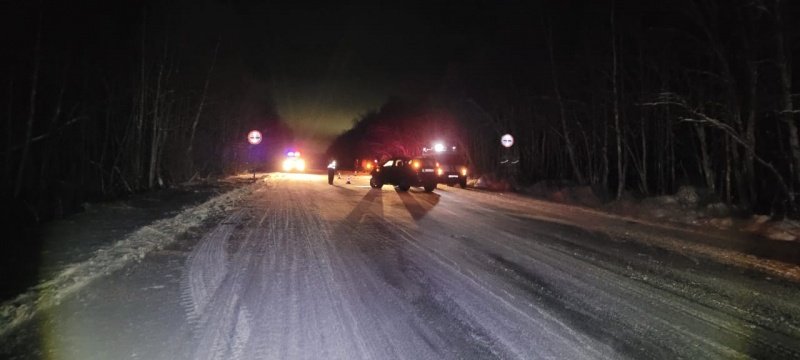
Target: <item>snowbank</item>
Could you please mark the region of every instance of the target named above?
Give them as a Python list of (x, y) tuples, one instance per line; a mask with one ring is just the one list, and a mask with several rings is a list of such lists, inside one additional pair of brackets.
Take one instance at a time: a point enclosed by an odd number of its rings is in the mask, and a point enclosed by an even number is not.
[(591, 207), (600, 207), (603, 203), (604, 195), (589, 186), (577, 186), (572, 183), (557, 181), (541, 181), (520, 190), (521, 192), (534, 197), (561, 203)]
[(184, 210), (170, 218), (160, 220), (143, 227), (110, 246), (99, 249), (87, 260), (67, 266), (51, 278), (46, 280), (12, 300), (0, 305), (0, 336), (4, 336), (14, 327), (31, 319), (39, 311), (60, 303), (63, 298), (100, 277), (111, 273), (122, 268), (131, 262), (142, 260), (149, 251), (161, 249), (175, 241), (177, 236), (200, 224), (209, 217), (232, 209), (239, 200), (254, 190), (252, 186), (242, 186), (216, 196), (199, 205)]
[[(638, 199), (626, 193), (621, 199), (610, 201), (608, 192), (602, 189), (585, 186), (579, 186), (569, 182), (557, 181), (542, 181), (519, 190), (524, 194), (550, 201), (593, 208), (620, 215), (654, 221), (685, 225), (706, 226), (724, 230), (731, 230), (751, 233), (771, 240), (790, 241), (800, 241), (800, 222), (792, 220), (776, 220), (764, 215), (756, 215), (748, 218), (735, 215), (742, 212), (714, 199), (707, 191), (689, 186), (681, 186), (675, 194)], [(510, 188), (506, 182), (485, 176), (478, 179), (474, 186), (483, 189), (504, 191)]]
[(467, 185), (475, 188), (493, 191), (507, 191), (511, 189), (510, 184), (505, 180), (501, 179), (497, 177), (492, 174), (486, 174), (488, 175), (483, 175), (476, 179), (468, 179)]
[(681, 186), (674, 195), (669, 195), (647, 198), (641, 200), (625, 199), (616, 201), (606, 204), (604, 208), (623, 215), (680, 224), (686, 224), (700, 226), (707, 226), (719, 229), (745, 232), (757, 235), (771, 240), (790, 241), (797, 241), (800, 237), (800, 222), (789, 220), (775, 220), (765, 215), (754, 215), (748, 218), (734, 215), (738, 211), (724, 203), (712, 200), (703, 190), (688, 186)]

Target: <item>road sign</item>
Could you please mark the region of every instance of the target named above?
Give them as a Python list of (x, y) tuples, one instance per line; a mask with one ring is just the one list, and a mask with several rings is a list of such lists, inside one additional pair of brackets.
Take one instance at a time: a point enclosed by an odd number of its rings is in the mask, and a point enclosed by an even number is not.
[(260, 144), (262, 140), (262, 133), (256, 130), (253, 130), (248, 133), (247, 138), (248, 142), (253, 145), (255, 145)]
[(501, 145), (507, 148), (509, 148), (514, 144), (514, 140), (513, 136), (509, 134), (506, 134), (501, 137)]

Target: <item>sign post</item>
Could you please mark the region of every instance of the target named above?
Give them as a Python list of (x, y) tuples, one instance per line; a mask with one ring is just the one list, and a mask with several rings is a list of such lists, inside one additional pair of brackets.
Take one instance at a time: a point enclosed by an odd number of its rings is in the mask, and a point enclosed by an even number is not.
[(507, 133), (501, 136), (500, 142), (503, 147), (502, 158), (500, 164), (502, 165), (503, 175), (508, 182), (512, 190), (516, 190), (517, 186), (516, 187), (517, 166), (519, 162), (519, 158), (515, 151), (511, 149), (514, 144), (514, 139), (512, 135)]
[[(247, 135), (247, 140), (250, 144), (254, 146), (259, 144), (263, 141), (263, 137), (260, 131), (256, 130), (251, 130)], [(253, 178), (254, 181), (256, 178), (256, 171), (255, 166), (252, 166)]]
[(509, 148), (514, 145), (514, 140), (513, 136), (509, 134), (506, 134), (501, 137), (501, 145), (505, 147), (505, 148)]
[(248, 133), (247, 138), (248, 142), (252, 145), (256, 145), (260, 144), (262, 140), (262, 133), (256, 130), (253, 130)]

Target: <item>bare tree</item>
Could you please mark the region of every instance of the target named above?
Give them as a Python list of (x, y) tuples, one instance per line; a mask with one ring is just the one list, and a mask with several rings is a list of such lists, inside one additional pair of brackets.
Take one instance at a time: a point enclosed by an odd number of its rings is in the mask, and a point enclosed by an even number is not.
[(31, 77), (31, 86), (29, 98), (29, 108), (22, 151), (18, 168), (13, 195), (15, 198), (20, 196), (24, 181), (25, 167), (27, 162), (31, 144), (34, 123), (36, 116), (36, 106), (38, 83), (41, 52), (42, 30), (42, 11), (40, 7), (38, 19), (33, 58), (33, 65)]
[(616, 143), (617, 173), (617, 187), (616, 195), (617, 199), (621, 198), (625, 189), (626, 171), (625, 159), (626, 155), (623, 150), (624, 132), (620, 124), (620, 112), (618, 88), (618, 64), (616, 31), (615, 12), (615, 3), (612, 1), (610, 18), (612, 42), (612, 80), (613, 114)]
[(564, 139), (573, 173), (576, 179), (580, 183), (585, 183), (583, 174), (578, 163), (577, 157), (574, 145), (572, 141), (570, 128), (567, 124), (566, 119), (566, 113), (560, 89), (555, 61), (552, 37), (552, 29), (546, 25), (548, 54), (549, 56), (551, 72), (551, 76), (553, 83), (553, 88), (558, 108), (558, 115), (560, 120), (562, 135)]
[(792, 90), (792, 70), (790, 64), (790, 48), (787, 44), (786, 34), (785, 36), (786, 27), (783, 16), (785, 2), (782, 0), (774, 0), (772, 13), (774, 17), (775, 25), (774, 39), (776, 50), (775, 63), (778, 70), (780, 89), (779, 94), (781, 102), (780, 117), (787, 127), (788, 133), (789, 146), (792, 160), (792, 187), (800, 186), (800, 136), (795, 118), (796, 112), (793, 105)]
[(221, 38), (218, 37), (214, 50), (211, 63), (208, 70), (201, 95), (191, 128), (188, 142), (188, 146), (186, 150), (187, 160), (189, 164), (188, 169), (190, 172), (194, 172), (193, 146), (196, 132), (202, 113), (204, 107), (206, 103), (206, 99), (211, 75), (214, 69), (220, 44)]

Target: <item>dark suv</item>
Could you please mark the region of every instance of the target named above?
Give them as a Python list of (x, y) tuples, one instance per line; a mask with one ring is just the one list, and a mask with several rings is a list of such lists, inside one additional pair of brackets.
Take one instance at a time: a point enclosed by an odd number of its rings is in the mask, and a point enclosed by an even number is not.
[(457, 184), (466, 189), (467, 179), (467, 168), (466, 161), (462, 155), (458, 154), (449, 153), (447, 154), (438, 154), (433, 158), (439, 166), (437, 170), (438, 179), (438, 183), (442, 183), (451, 186)]
[(404, 157), (396, 157), (387, 161), (383, 164), (372, 171), (371, 175), (370, 184), (372, 188), (380, 188), (385, 184), (396, 185), (402, 191), (407, 191), (412, 186), (419, 187), (423, 187), (426, 192), (431, 192), (437, 187), (437, 165), (435, 160), (427, 158), (417, 158), (413, 159)]

